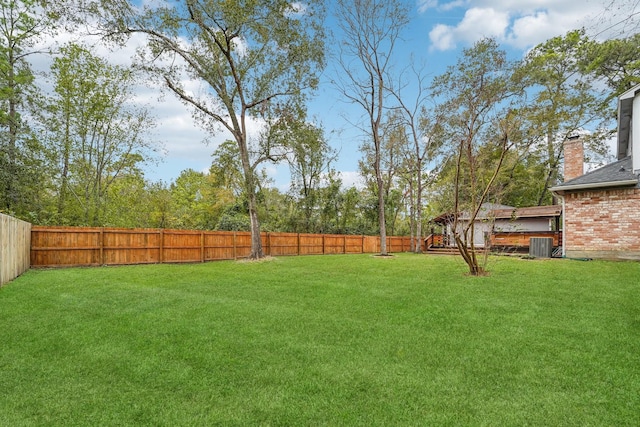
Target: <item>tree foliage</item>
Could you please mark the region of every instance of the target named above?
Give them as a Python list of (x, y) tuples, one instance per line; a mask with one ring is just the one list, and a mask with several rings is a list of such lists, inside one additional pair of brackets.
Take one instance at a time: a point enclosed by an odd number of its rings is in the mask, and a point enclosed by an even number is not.
[(43, 7), (44, 3), (37, 0), (0, 0), (0, 210), (27, 217), (33, 221), (36, 208), (42, 209), (41, 205), (43, 172), (43, 160), (38, 142), (32, 133), (27, 118), (30, 114), (30, 99), (35, 92), (34, 77), (29, 58), (38, 52), (35, 44), (53, 31), (55, 21)]
[(599, 80), (603, 78), (609, 89), (607, 99), (611, 101), (616, 100), (623, 92), (640, 83), (640, 59), (637, 54), (640, 49), (640, 33), (635, 33), (625, 38), (600, 41), (592, 40), (587, 40), (585, 47), (579, 58), (581, 73)]
[(131, 70), (110, 64), (105, 60), (94, 55), (83, 46), (71, 44), (61, 48), (61, 54), (54, 60), (51, 73), (54, 81), (54, 92), (46, 103), (43, 121), (45, 138), (44, 143), (47, 149), (53, 181), (53, 191), (57, 197), (57, 222), (90, 225), (102, 225), (107, 221), (104, 217), (108, 209), (111, 186), (125, 176), (141, 175), (140, 167), (151, 155), (154, 147), (148, 139), (148, 131), (154, 124), (147, 111), (131, 104), (132, 93), (136, 80)]
[[(549, 187), (558, 183), (560, 166), (563, 156), (563, 143), (567, 138), (581, 132), (593, 154), (602, 154), (605, 148), (603, 143), (610, 135), (607, 125), (607, 95), (592, 84), (592, 77), (581, 72), (581, 63), (590, 43), (582, 31), (572, 31), (563, 36), (554, 37), (534, 48), (527, 56), (516, 76), (523, 79), (523, 83), (533, 94), (533, 98), (522, 112), (528, 121), (527, 144), (523, 147), (535, 155), (545, 164), (544, 174), (537, 179), (538, 195), (536, 205), (548, 204), (550, 199)], [(589, 134), (583, 131), (591, 128)]]
[[(301, 108), (306, 91), (317, 86), (317, 72), (324, 65), (323, 35), (318, 8), (308, 4), (302, 11), (300, 4), (282, 0), (252, 0), (232, 1), (191, 0), (166, 2), (157, 7), (146, 6), (139, 13), (127, 2), (113, 0), (102, 3), (111, 13), (111, 19), (104, 23), (106, 31), (116, 35), (144, 34), (149, 41), (142, 57), (144, 65), (149, 72), (156, 76), (191, 109), (199, 123), (212, 134), (222, 128), (232, 135), (238, 146), (244, 180), (243, 185), (248, 202), (252, 236), (251, 258), (263, 257), (258, 214), (256, 168), (261, 162), (271, 159), (272, 152), (269, 138), (253, 137), (250, 131), (250, 125), (270, 125), (269, 118), (276, 117), (283, 111)], [(183, 84), (185, 75), (203, 84), (206, 89), (200, 92), (189, 91)], [(268, 129), (261, 135), (269, 135)], [(252, 159), (252, 152), (258, 155)]]
[(485, 268), (478, 256), (475, 239), (475, 220), (491, 192), (509, 151), (514, 145), (514, 134), (518, 129), (517, 113), (522, 92), (512, 81), (513, 65), (506, 60), (506, 55), (493, 39), (485, 39), (478, 42), (471, 48), (465, 50), (455, 66), (449, 67), (446, 73), (434, 78), (434, 90), (436, 95), (442, 97), (442, 114), (447, 117), (447, 139), (454, 161), (453, 202), (453, 233), (456, 244), (472, 275), (481, 275), (485, 273)]

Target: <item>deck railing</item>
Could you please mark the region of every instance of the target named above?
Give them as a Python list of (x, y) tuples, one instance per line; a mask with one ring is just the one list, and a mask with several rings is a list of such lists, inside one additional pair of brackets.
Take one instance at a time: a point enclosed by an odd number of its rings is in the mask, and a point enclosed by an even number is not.
[[(502, 248), (525, 249), (529, 247), (530, 238), (535, 237), (548, 237), (553, 238), (553, 247), (561, 246), (562, 242), (562, 231), (525, 231), (517, 232), (493, 232), (489, 238), (490, 247), (495, 249)], [(430, 234), (424, 241), (424, 249), (450, 247), (454, 246), (453, 241), (452, 243), (446, 234)]]

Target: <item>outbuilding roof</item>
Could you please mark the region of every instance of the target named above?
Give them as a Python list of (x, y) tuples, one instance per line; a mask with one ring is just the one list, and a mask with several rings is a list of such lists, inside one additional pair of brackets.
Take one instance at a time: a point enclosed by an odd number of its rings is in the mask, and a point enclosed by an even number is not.
[[(562, 212), (562, 208), (560, 205), (540, 206), (517, 208), (511, 206), (492, 204), (484, 204), (477, 218), (477, 220), (494, 219), (508, 219), (531, 218), (555, 218), (560, 216)], [(444, 224), (453, 221), (454, 217), (453, 213), (445, 213), (433, 219), (433, 223)], [(463, 219), (468, 218), (467, 212), (462, 212), (460, 218)], [(485, 207), (489, 207), (487, 210)]]

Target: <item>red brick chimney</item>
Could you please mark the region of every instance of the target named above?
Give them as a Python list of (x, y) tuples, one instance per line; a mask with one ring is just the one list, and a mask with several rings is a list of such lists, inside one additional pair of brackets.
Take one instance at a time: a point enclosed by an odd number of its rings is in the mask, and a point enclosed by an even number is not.
[(573, 136), (564, 141), (564, 182), (565, 182), (583, 175), (584, 173), (584, 148), (582, 139), (578, 136)]

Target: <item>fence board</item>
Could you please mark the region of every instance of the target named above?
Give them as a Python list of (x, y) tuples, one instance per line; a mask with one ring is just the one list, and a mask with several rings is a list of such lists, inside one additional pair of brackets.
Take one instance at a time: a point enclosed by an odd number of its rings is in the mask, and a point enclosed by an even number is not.
[(345, 241), (344, 236), (340, 235), (324, 235), (324, 254), (345, 254)]
[(323, 240), (324, 242), (323, 235), (317, 234), (300, 234), (300, 255), (320, 255), (324, 253)]
[(378, 236), (364, 236), (362, 246), (362, 253), (379, 253), (381, 248), (380, 245), (380, 240)]
[(267, 254), (273, 256), (299, 255), (299, 234), (295, 233), (268, 233), (268, 249)]
[(0, 286), (17, 277), (30, 268), (30, 264), (31, 228), (31, 224), (9, 216), (0, 213)]
[[(55, 227), (33, 226), (31, 232), (32, 245), (31, 252), (31, 266), (38, 267), (96, 265), (112, 265), (158, 263), (185, 263), (235, 259), (248, 257), (251, 250), (251, 234), (247, 232), (234, 232), (160, 229), (133, 229), (77, 227)], [(380, 251), (379, 236), (332, 235), (287, 233), (262, 233), (261, 237), (265, 254), (275, 256), (334, 254), (375, 253)], [(388, 237), (388, 252), (409, 251), (410, 237)]]
[(345, 253), (350, 254), (356, 254), (363, 253), (363, 244), (364, 236), (344, 235), (345, 241), (344, 243), (345, 247)]
[(204, 237), (204, 261), (225, 260), (236, 259), (235, 251), (235, 244), (236, 238), (234, 232), (205, 232)]

